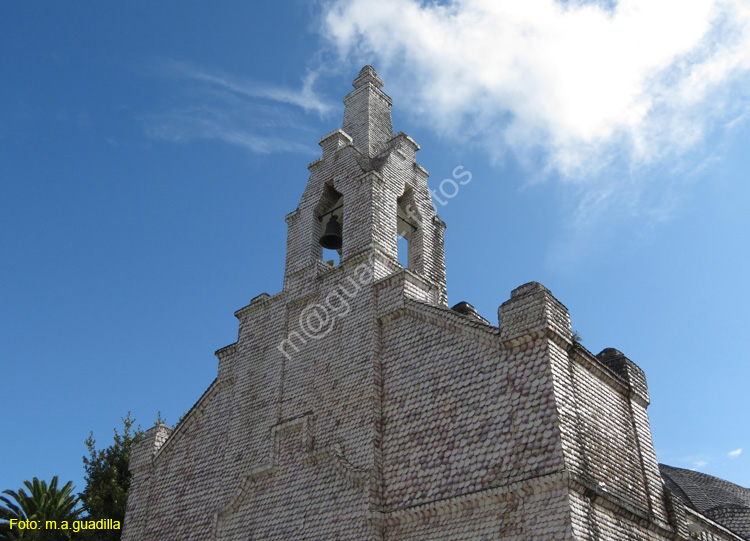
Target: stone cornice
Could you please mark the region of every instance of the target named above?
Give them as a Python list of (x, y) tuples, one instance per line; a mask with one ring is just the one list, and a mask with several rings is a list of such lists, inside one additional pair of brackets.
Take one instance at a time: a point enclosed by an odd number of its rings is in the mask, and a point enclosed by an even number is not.
[(271, 295), (263, 293), (253, 298), (250, 303), (234, 312), (234, 316), (238, 319), (240, 319), (252, 311), (265, 306), (273, 302), (277, 302), (281, 300), (286, 296), (284, 291)]
[(237, 347), (237, 342), (235, 342), (217, 350), (214, 354), (219, 360), (221, 360), (236, 353)]
[(407, 313), (418, 319), (432, 323), (444, 328), (449, 328), (467, 336), (480, 340), (484, 345), (499, 350), (504, 348), (499, 339), (499, 332), (497, 328), (489, 325), (485, 325), (468, 319), (446, 308), (432, 305), (409, 298), (405, 298), (404, 306), (381, 316), (379, 320), (383, 323), (388, 323), (403, 314)]

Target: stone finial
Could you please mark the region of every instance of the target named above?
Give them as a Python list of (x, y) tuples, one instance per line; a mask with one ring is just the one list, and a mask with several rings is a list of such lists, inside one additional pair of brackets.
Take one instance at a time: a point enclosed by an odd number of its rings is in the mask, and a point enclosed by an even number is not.
[(140, 474), (141, 472), (150, 468), (154, 457), (172, 432), (172, 429), (163, 423), (153, 427), (146, 431), (142, 439), (131, 450), (129, 465), (129, 471), (135, 475)]
[(323, 150), (323, 156), (324, 158), (337, 151), (340, 149), (353, 144), (352, 138), (341, 129), (337, 129), (325, 135), (318, 141)]
[(379, 89), (383, 87), (384, 84), (373, 67), (368, 64), (361, 69), (357, 78), (353, 81), (353, 85), (355, 89), (363, 86), (370, 83)]
[(250, 304), (254, 304), (254, 303), (263, 301), (270, 297), (269, 293), (263, 292), (251, 299)]
[(648, 387), (644, 371), (621, 352), (614, 348), (607, 348), (595, 356), (600, 362), (618, 374), (626, 380), (634, 397), (636, 397), (644, 407), (648, 406), (650, 402)]
[(572, 340), (572, 333), (569, 313), (566, 307), (555, 298), (547, 288), (536, 282), (530, 282), (512, 290), (511, 299), (502, 304), (498, 309), (499, 325), (503, 341), (509, 341), (547, 329), (552, 330), (568, 340)]
[(392, 100), (381, 90), (383, 83), (371, 66), (365, 66), (353, 83), (354, 89), (344, 98), (345, 110), (342, 126), (343, 132), (350, 136), (355, 147), (366, 157), (375, 157), (393, 137), (391, 113)]
[(541, 284), (535, 281), (531, 281), (518, 287), (511, 292), (511, 299), (515, 299), (522, 296), (536, 292), (543, 292), (550, 293), (550, 290)]
[(451, 310), (464, 316), (470, 319), (474, 319), (474, 320), (489, 324), (489, 322), (479, 314), (475, 307), (469, 303), (465, 301), (461, 301), (452, 307)]

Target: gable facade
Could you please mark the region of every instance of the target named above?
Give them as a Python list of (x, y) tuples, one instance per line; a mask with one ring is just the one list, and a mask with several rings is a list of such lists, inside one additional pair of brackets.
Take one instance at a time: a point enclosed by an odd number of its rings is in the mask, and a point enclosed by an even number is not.
[[(219, 350), (217, 378), (174, 431), (165, 426), (153, 427), (131, 455), (132, 479), (123, 539), (334, 539), (413, 540), (436, 539), (688, 539), (691, 534), (684, 504), (664, 487), (655, 456), (647, 413), (649, 396), (644, 373), (620, 352), (610, 348), (595, 356), (574, 340), (567, 309), (542, 285), (532, 282), (515, 289), (498, 310), (498, 325), (448, 307), (443, 244), (445, 225), (434, 211), (425, 170), (416, 161), (417, 143), (403, 133), (392, 134), (390, 101), (375, 70), (367, 65), (353, 82), (354, 90), (346, 96), (343, 125), (320, 140), (323, 155), (309, 166), (310, 176), (298, 207), (287, 216), (288, 236), (283, 291), (272, 296), (261, 294), (238, 312), (238, 341)], [(338, 265), (328, 262), (319, 241), (334, 215), (342, 228)], [(398, 234), (408, 239), (408, 267), (398, 264)], [(701, 539), (735, 539), (730, 532), (706, 527)]]

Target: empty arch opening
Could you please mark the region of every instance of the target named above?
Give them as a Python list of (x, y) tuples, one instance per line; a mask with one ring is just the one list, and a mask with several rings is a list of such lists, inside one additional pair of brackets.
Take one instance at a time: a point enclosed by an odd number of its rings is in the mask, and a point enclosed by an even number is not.
[(408, 185), (403, 194), (397, 201), (397, 255), (398, 261), (404, 268), (413, 267), (415, 258), (415, 244), (414, 240), (419, 229), (421, 219), (415, 205), (412, 191)]

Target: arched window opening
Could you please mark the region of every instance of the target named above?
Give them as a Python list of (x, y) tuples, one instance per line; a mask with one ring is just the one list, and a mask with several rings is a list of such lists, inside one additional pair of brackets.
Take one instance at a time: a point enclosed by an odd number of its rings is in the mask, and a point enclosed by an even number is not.
[(398, 237), (397, 242), (398, 256), (398, 260), (401, 265), (406, 268), (414, 266), (415, 260), (415, 244), (414, 240), (419, 230), (421, 220), (416, 208), (411, 190), (408, 186), (404, 193), (397, 201), (397, 229)]

